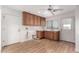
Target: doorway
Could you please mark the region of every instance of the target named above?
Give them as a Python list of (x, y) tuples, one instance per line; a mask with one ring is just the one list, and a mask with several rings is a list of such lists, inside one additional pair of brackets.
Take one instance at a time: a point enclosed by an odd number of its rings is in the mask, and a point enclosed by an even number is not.
[(2, 31), (1, 36), (2, 37), (1, 40), (2, 42), (1, 43), (2, 47), (7, 45), (15, 43), (19, 41), (19, 39), (20, 35), (19, 37), (19, 31), (20, 27), (19, 23), (18, 19), (19, 20), (17, 16), (13, 15), (2, 15), (2, 17), (1, 24), (2, 22), (1, 27), (1, 33)]
[(62, 40), (75, 43), (75, 17), (69, 17), (71, 18), (66, 18), (61, 20), (61, 40)]

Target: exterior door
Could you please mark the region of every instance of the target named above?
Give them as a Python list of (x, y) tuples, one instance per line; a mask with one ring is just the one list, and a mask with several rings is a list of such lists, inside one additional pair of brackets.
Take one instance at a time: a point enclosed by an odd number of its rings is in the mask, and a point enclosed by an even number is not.
[(65, 18), (67, 19), (62, 19), (61, 22), (61, 40), (72, 42), (75, 42), (75, 25), (74, 18)]

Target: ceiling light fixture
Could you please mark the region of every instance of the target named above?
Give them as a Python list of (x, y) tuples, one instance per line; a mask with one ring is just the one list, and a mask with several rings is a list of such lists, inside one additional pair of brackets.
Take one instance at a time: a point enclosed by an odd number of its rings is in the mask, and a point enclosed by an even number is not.
[(40, 13), (39, 11), (38, 13)]

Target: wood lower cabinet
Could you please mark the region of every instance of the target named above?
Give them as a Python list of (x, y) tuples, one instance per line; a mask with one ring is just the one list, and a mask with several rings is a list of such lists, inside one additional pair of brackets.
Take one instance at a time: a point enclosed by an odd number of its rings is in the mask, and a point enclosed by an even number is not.
[(54, 32), (49, 31), (49, 38), (50, 40), (54, 40)]
[(48, 35), (47, 31), (44, 31), (44, 38), (48, 39), (47, 38), (49, 37), (47, 37)]
[(44, 31), (37, 31), (37, 38), (41, 38), (40, 39), (44, 38)]
[(37, 31), (37, 37), (41, 39), (43, 38), (51, 40), (55, 40), (58, 41), (60, 37), (60, 32), (58, 31)]
[(44, 33), (44, 37), (47, 39), (51, 39), (52, 41), (53, 37), (53, 32), (49, 31), (45, 31)]
[(53, 32), (54, 36), (53, 34), (53, 39), (55, 40), (59, 40), (60, 38), (60, 34), (59, 33), (61, 32), (57, 31), (59, 32)]

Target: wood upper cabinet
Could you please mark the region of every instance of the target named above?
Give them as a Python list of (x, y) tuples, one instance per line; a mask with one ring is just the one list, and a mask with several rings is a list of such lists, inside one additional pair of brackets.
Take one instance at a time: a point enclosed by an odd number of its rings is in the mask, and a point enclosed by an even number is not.
[(28, 24), (32, 26), (34, 23), (33, 15), (30, 14), (30, 24)]
[(46, 22), (45, 18), (42, 17), (41, 20), (41, 26), (45, 26)]
[(30, 17), (28, 16), (31, 16), (27, 13), (23, 12), (23, 25), (29, 25), (30, 21)]
[(31, 21), (30, 23), (31, 20), (29, 12), (27, 15), (27, 19), (26, 17), (27, 21), (26, 24), (29, 25), (30, 25)]
[(39, 16), (35, 16), (35, 24), (36, 26), (40, 26), (40, 17)]
[(27, 21), (26, 19), (27, 17), (26, 18), (27, 14), (23, 12), (23, 25), (27, 25), (27, 22), (26, 24)]
[(37, 25), (40, 26), (41, 24), (41, 20), (39, 19), (41, 19), (38, 15), (37, 20)]
[(37, 26), (38, 24), (38, 19), (37, 21), (38, 17), (37, 16), (33, 16), (35, 17), (34, 21), (34, 25)]
[(37, 16), (26, 12), (23, 12), (23, 25), (30, 26), (43, 26), (41, 25), (46, 23), (44, 22), (46, 22), (44, 17)]

